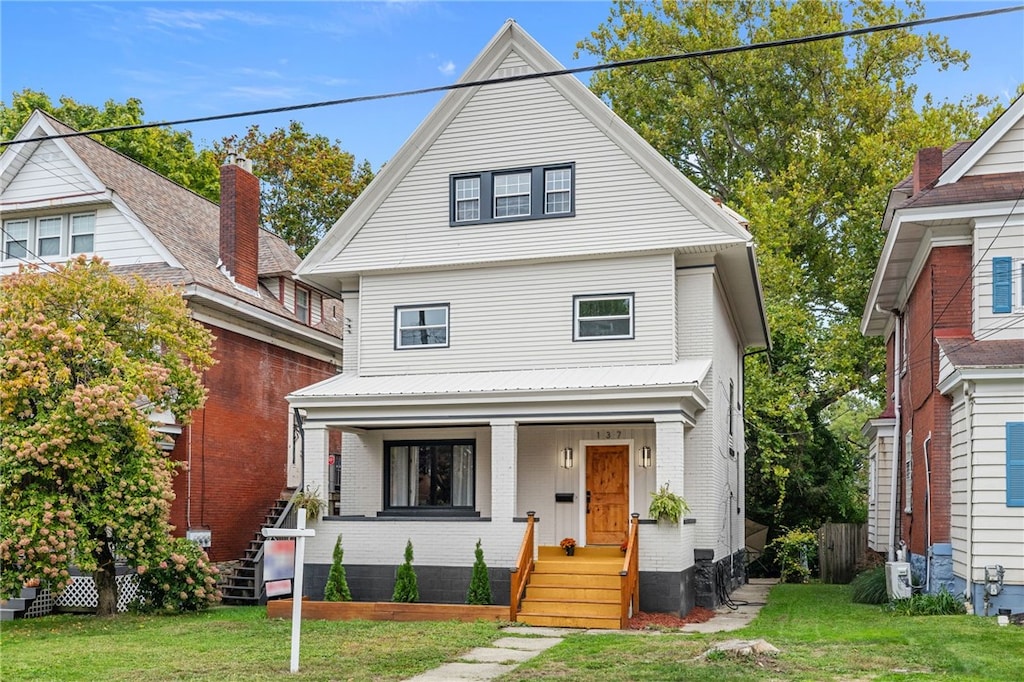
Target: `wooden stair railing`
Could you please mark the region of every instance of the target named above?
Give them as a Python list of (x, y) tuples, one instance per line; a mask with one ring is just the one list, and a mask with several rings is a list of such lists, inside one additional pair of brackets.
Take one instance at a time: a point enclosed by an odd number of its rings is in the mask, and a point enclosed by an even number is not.
[(535, 511), (527, 511), (527, 525), (516, 561), (516, 565), (510, 569), (510, 622), (516, 622), (521, 602), (532, 571), (534, 566), (534, 537)]
[(639, 610), (639, 553), (638, 540), (639, 514), (634, 512), (631, 516), (630, 528), (628, 534), (627, 547), (620, 576), (620, 629), (627, 630), (632, 613)]

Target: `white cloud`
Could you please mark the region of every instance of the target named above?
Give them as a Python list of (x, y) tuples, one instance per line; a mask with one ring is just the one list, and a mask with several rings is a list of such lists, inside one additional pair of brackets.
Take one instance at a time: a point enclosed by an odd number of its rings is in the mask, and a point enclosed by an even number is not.
[(440, 73), (446, 76), (450, 76), (455, 73), (456, 67), (453, 61), (448, 60), (437, 67)]

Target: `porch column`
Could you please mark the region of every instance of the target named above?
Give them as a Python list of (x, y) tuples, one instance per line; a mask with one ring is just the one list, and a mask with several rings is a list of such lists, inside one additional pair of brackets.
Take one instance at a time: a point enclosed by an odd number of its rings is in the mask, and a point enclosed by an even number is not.
[(517, 500), (517, 425), (515, 420), (503, 420), (490, 421), (491, 439), (491, 517), (496, 522), (511, 523), (515, 515)]
[(329, 452), (329, 433), (326, 425), (318, 424), (304, 424), (303, 487), (314, 492), (318, 492), (319, 496), (326, 500), (329, 492), (329, 485), (327, 460)]
[(666, 482), (670, 484), (670, 490), (680, 496), (684, 495), (684, 422), (682, 416), (667, 415), (655, 417), (656, 439), (656, 484), (658, 488)]

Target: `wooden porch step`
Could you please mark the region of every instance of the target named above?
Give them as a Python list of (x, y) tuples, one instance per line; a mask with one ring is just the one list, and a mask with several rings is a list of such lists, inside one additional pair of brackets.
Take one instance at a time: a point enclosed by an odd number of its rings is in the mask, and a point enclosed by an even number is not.
[(519, 621), (533, 625), (543, 626), (616, 629), (620, 627), (620, 591), (623, 554), (618, 546), (599, 546), (577, 547), (573, 556), (567, 556), (561, 547), (538, 547), (537, 556), (517, 617)]
[(619, 611), (619, 600), (611, 601), (581, 600), (554, 600), (529, 598), (521, 602), (521, 614), (540, 615), (560, 615), (570, 617), (605, 617), (618, 619)]
[(536, 585), (531, 581), (527, 588), (525, 596), (527, 600), (554, 600), (572, 602), (598, 601), (602, 602), (607, 601), (618, 603), (620, 591), (619, 586), (613, 587), (553, 586)]
[(535, 572), (531, 574), (530, 586), (547, 587), (570, 587), (619, 589), (621, 579), (617, 571), (614, 575), (608, 574), (590, 574), (556, 573), (539, 573)]
[(608, 618), (577, 616), (570, 616), (531, 614), (520, 613), (518, 620), (523, 623), (534, 626), (559, 627), (594, 629), (619, 629), (619, 622), (618, 617)]

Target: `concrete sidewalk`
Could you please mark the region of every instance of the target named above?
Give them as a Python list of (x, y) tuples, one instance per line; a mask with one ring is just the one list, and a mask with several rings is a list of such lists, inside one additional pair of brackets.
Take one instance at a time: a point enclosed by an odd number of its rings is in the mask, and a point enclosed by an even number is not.
[[(490, 646), (474, 649), (462, 655), (458, 662), (449, 663), (409, 679), (408, 682), (484, 681), (493, 679), (511, 671), (519, 664), (560, 643), (565, 635), (582, 633), (598, 635), (615, 634), (663, 634), (663, 631), (588, 630), (565, 628), (510, 626), (501, 629), (506, 636), (494, 641)], [(724, 605), (715, 611), (715, 617), (704, 623), (688, 624), (681, 628), (682, 633), (711, 633), (732, 631), (746, 626), (754, 619), (766, 602), (769, 591), (778, 581), (774, 579), (754, 579), (736, 590), (729, 596), (736, 609)]]

